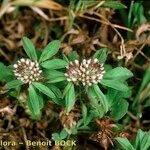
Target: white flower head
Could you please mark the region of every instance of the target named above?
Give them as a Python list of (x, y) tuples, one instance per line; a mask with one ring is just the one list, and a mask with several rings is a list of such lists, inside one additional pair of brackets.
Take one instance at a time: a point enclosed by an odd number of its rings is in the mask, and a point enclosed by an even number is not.
[(100, 82), (102, 79), (105, 72), (103, 65), (104, 64), (102, 64), (97, 60), (99, 59), (85, 59), (81, 62), (80, 62), (76, 60), (75, 61), (70, 63), (69, 66), (65, 67), (67, 68), (65, 75), (66, 76), (68, 81), (71, 82), (75, 83), (76, 85), (83, 84), (81, 85), (86, 86), (88, 87), (92, 85), (92, 84), (96, 84)]
[(12, 66), (14, 66), (14, 70), (13, 72), (17, 79), (22, 81), (24, 83), (29, 83), (29, 84), (34, 81), (38, 81), (42, 79), (42, 69), (41, 71), (39, 65), (37, 61), (32, 61), (29, 59), (23, 58), (21, 59), (17, 62), (17, 63)]

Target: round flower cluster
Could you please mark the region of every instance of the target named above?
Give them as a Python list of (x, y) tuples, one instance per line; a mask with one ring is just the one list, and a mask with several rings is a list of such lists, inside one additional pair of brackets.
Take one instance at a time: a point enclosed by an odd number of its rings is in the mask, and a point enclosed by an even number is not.
[(65, 74), (65, 77), (66, 75), (68, 81), (71, 82), (72, 82), (78, 85), (81, 84), (83, 84), (83, 86), (88, 86), (88, 87), (92, 85), (92, 84), (96, 84), (101, 81), (105, 72), (105, 71), (103, 66), (104, 65), (99, 63), (98, 59), (89, 59), (87, 60), (85, 59), (81, 62), (80, 62), (77, 60), (73, 61), (75, 62), (70, 62), (69, 66), (67, 66), (67, 70)]
[(24, 83), (29, 83), (29, 84), (34, 81), (38, 81), (42, 79), (42, 69), (41, 71), (39, 65), (37, 61), (32, 61), (29, 59), (21, 58), (23, 59), (21, 59), (15, 64), (14, 65), (15, 70), (13, 72), (15, 76), (16, 76), (18, 80), (20, 80)]

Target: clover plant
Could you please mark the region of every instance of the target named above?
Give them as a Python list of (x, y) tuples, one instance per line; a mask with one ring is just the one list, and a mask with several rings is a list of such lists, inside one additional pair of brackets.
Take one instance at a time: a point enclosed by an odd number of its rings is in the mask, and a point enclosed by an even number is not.
[(137, 133), (135, 140), (134, 138), (132, 142), (129, 142), (128, 139), (120, 137), (117, 137), (116, 140), (119, 148), (126, 150), (148, 150), (150, 146), (150, 132), (145, 132), (140, 129), (139, 129)]
[(130, 97), (132, 88), (128, 86), (127, 79), (132, 77), (133, 75), (131, 71), (124, 67), (119, 66), (115, 68), (109, 64), (106, 63), (108, 52), (109, 51), (106, 47), (99, 50), (90, 58), (84, 58), (80, 56), (74, 51), (67, 55), (68, 56), (63, 55), (63, 57), (58, 57), (55, 55), (58, 51), (60, 47), (60, 41), (56, 40), (52, 41), (41, 51), (39, 49), (35, 48), (31, 41), (27, 37), (23, 37), (22, 41), (23, 47), (28, 57), (23, 58), (19, 58), (13, 65), (7, 67), (1, 63), (0, 66), (4, 71), (0, 76), (0, 79), (6, 82), (5, 86), (5, 90), (9, 92), (10, 95), (18, 95), (22, 91), (26, 92), (27, 98), (27, 105), (31, 113), (31, 118), (39, 120), (42, 116), (41, 114), (43, 106), (46, 105), (46, 101), (50, 100), (63, 109), (60, 113), (59, 117), (63, 127), (62, 131), (59, 133), (55, 133), (52, 135), (52, 139), (57, 140), (64, 139), (70, 135), (78, 133), (78, 131), (84, 130), (93, 131), (91, 124), (94, 120), (103, 118), (104, 117), (110, 116), (117, 121), (123, 117), (126, 113), (128, 109), (128, 103), (126, 98)]
[[(22, 89), (27, 89), (27, 99), (28, 106), (30, 110), (32, 113), (32, 118), (36, 119), (40, 119), (41, 115), (41, 109), (43, 108), (44, 104), (43, 96), (45, 95), (50, 99), (55, 102), (60, 104), (60, 102), (58, 102), (58, 98), (54, 92), (54, 91), (58, 91), (57, 87), (53, 85), (46, 86), (49, 81), (50, 75), (45, 74), (47, 70), (46, 68), (49, 63), (54, 65), (56, 61), (60, 62), (62, 66), (62, 67), (68, 63), (63, 60), (57, 59), (50, 60), (58, 51), (60, 46), (60, 42), (59, 40), (55, 40), (51, 42), (46, 46), (42, 52), (41, 54), (40, 51), (35, 48), (31, 41), (26, 37), (25, 36), (22, 40), (23, 47), (28, 57), (29, 58), (21, 58), (12, 66), (7, 67), (2, 64), (1, 66), (5, 73), (7, 74), (1, 75), (1, 78), (6, 80), (7, 82), (5, 86), (5, 90), (7, 90), (12, 91), (13, 89), (17, 90), (21, 88), (22, 86)], [(53, 72), (54, 73), (55, 72), (53, 67), (49, 72)]]

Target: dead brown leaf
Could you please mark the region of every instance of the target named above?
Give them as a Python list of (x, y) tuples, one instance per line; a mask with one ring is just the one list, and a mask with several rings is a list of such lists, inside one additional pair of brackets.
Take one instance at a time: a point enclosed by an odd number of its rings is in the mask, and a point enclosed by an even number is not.
[(51, 0), (40, 0), (36, 1), (32, 0), (15, 0), (17, 1), (13, 1), (13, 5), (18, 6), (36, 6), (36, 7), (49, 9), (56, 10), (61, 10), (63, 7), (59, 4)]
[(150, 24), (149, 23), (145, 23), (143, 24), (137, 28), (135, 35), (136, 39), (140, 42), (139, 43), (143, 44), (145, 41), (147, 45), (150, 45), (150, 37), (148, 32), (150, 32)]

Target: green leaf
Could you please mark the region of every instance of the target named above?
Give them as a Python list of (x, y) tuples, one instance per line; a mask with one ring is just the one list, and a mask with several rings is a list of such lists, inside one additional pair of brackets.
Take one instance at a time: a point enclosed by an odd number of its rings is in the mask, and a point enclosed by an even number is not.
[(69, 64), (67, 62), (61, 59), (52, 59), (54, 60), (43, 61), (45, 62), (41, 63), (41, 65), (43, 68), (50, 69), (59, 69), (64, 68)]
[(106, 96), (104, 95), (96, 83), (95, 85), (94, 83), (93, 87), (93, 91), (94, 90), (96, 95), (99, 99), (105, 110), (106, 113), (108, 110), (108, 104)]
[(106, 96), (108, 100), (109, 107), (113, 107), (112, 106), (116, 101), (120, 100), (121, 96), (120, 98), (120, 91), (110, 88), (108, 88), (108, 92)]
[(18, 80), (14, 80), (9, 82), (5, 85), (6, 89), (10, 89), (15, 88), (22, 85), (24, 83), (22, 81)]
[(15, 98), (15, 99), (19, 97), (20, 95), (21, 90), (21, 86), (19, 86), (14, 89), (9, 91), (8, 93), (10, 96)]
[(70, 83), (69, 81), (63, 92), (62, 98), (64, 98), (64, 97), (67, 93), (72, 85), (71, 81)]
[(39, 61), (42, 62), (50, 58), (55, 55), (58, 51), (60, 46), (60, 41), (59, 40), (55, 40), (51, 42), (50, 42), (43, 51), (42, 53)]
[(116, 103), (112, 106), (111, 114), (113, 118), (113, 119), (118, 120), (122, 118), (127, 112), (129, 104), (128, 103), (126, 100), (120, 99), (122, 100), (118, 100), (120, 101)]
[(62, 93), (59, 88), (54, 85), (50, 84), (46, 86), (48, 86), (48, 88), (49, 88), (54, 92), (52, 93), (56, 93), (55, 94), (58, 98), (62, 98)]
[(149, 150), (150, 146), (150, 131), (146, 132), (144, 136), (140, 146), (140, 150)]
[(119, 80), (124, 81), (129, 78), (133, 76), (132, 72), (126, 68), (121, 67), (117, 67), (113, 69), (108, 71), (104, 74), (104, 79), (113, 80)]
[(108, 49), (107, 48), (103, 48), (101, 49), (96, 51), (96, 52), (93, 57), (93, 58), (97, 58), (98, 59), (100, 63), (105, 63), (105, 62), (107, 58)]
[(8, 66), (6, 66), (2, 63), (0, 61), (0, 71), (1, 69), (0, 76), (0, 80), (4, 80), (8, 75), (8, 73), (9, 69), (6, 67)]
[(38, 92), (38, 97), (40, 108), (41, 110), (44, 106), (44, 103), (43, 96), (41, 92)]
[(147, 20), (145, 16), (144, 15), (144, 8), (142, 4), (140, 3), (142, 2), (135, 2), (132, 8), (132, 12), (134, 16), (135, 17), (133, 22), (134, 24), (137, 23), (138, 25), (145, 24), (143, 23), (147, 22)]
[(84, 122), (84, 126), (86, 126), (92, 121), (93, 117), (93, 115), (92, 114), (88, 112), (87, 115), (86, 120)]
[(137, 150), (135, 149), (134, 148), (126, 138), (117, 137), (116, 139), (117, 141), (123, 149), (124, 150)]
[[(144, 137), (145, 134), (140, 128), (137, 133), (135, 144), (136, 149), (140, 149), (140, 147), (142, 143), (142, 141)], [(141, 148), (141, 150), (142, 150), (142, 149)]]
[(69, 60), (72, 61), (79, 60), (79, 56), (77, 52), (75, 51), (71, 51), (68, 55)]
[(107, 86), (111, 88), (115, 89), (119, 91), (124, 91), (124, 92), (129, 90), (129, 87), (123, 83), (119, 81), (115, 80), (110, 80), (102, 79), (100, 83), (105, 86)]
[(0, 61), (0, 70), (2, 70), (0, 73), (0, 80), (6, 80), (4, 81), (8, 82), (15, 79), (15, 77), (12, 70), (15, 69), (11, 66), (6, 66), (2, 63)]
[(52, 135), (52, 139), (55, 141), (61, 141), (60, 135), (57, 133), (53, 133)]
[(49, 83), (53, 83), (60, 82), (66, 80), (66, 78), (63, 72), (58, 71), (54, 70), (50, 70), (45, 73), (45, 77), (47, 81), (45, 82)]
[(85, 104), (83, 102), (82, 105), (82, 112), (84, 123), (85, 124), (86, 124), (87, 114), (87, 108)]
[(55, 86), (50, 84), (49, 84), (47, 85), (50, 90), (54, 93), (55, 93), (56, 97), (56, 98), (53, 99), (54, 102), (59, 105), (64, 106), (65, 106), (65, 102), (62, 98), (62, 94), (60, 90), (58, 90), (60, 89)]
[(108, 88), (107, 98), (109, 101), (108, 100), (109, 106), (110, 107), (119, 101), (120, 99), (125, 98), (129, 98), (131, 96), (132, 92), (130, 88), (129, 89), (128, 91), (122, 92), (119, 91), (111, 88)]
[(68, 136), (68, 134), (64, 128), (60, 133), (53, 133), (52, 135), (52, 139), (55, 141), (60, 141), (64, 139)]
[(105, 110), (106, 113), (108, 110), (108, 103), (106, 97), (102, 92), (98, 86), (99, 85), (95, 84), (93, 86), (93, 90), (94, 90), (96, 95), (99, 99)]
[(94, 114), (97, 116), (99, 116), (99, 118), (102, 118), (104, 115), (108, 110), (108, 103), (106, 97), (101, 91), (98, 86), (99, 85), (94, 85), (90, 87), (89, 88), (87, 93), (90, 100), (90, 103), (91, 105), (94, 109)]
[(55, 83), (60, 82), (66, 80), (66, 79), (65, 75), (64, 77), (60, 77), (52, 78), (47, 81), (47, 83)]
[(56, 98), (55, 94), (46, 86), (41, 83), (37, 82), (36, 82), (31, 83), (41, 92), (51, 98), (54, 99)]
[(41, 104), (39, 100), (40, 100), (38, 94), (34, 88), (33, 85), (30, 85), (28, 89), (29, 94), (28, 99), (28, 106), (31, 112), (32, 112), (32, 116), (34, 116), (32, 118), (36, 119), (40, 119), (41, 115), (40, 111), (41, 107), (40, 104)]
[(60, 133), (60, 136), (61, 140), (65, 139), (68, 135), (68, 134), (64, 128)]
[(133, 109), (136, 110), (137, 110), (138, 105), (139, 101), (139, 99), (140, 95), (146, 86), (147, 85), (149, 84), (150, 80), (150, 74), (149, 76), (150, 72), (150, 66), (149, 64), (148, 68), (147, 68), (142, 80), (142, 82), (138, 91), (136, 94), (136, 96), (132, 105)]
[(57, 77), (64, 77), (64, 73), (56, 70), (47, 70), (45, 73), (46, 80), (47, 79), (49, 79)]
[(115, 1), (105, 1), (105, 2), (102, 6), (109, 8), (117, 9), (121, 9), (128, 8), (126, 6), (119, 2)]
[(35, 48), (31, 40), (26, 37), (23, 37), (22, 40), (23, 47), (25, 51), (29, 58), (33, 60), (37, 60), (37, 56)]
[[(101, 104), (100, 101), (97, 100), (96, 97), (94, 99), (94, 94), (92, 95), (92, 93), (87, 94), (90, 95), (91, 95), (91, 99), (90, 96), (88, 96), (90, 100), (90, 105), (91, 109), (90, 107), (90, 113), (93, 118), (102, 118), (105, 114), (105, 110)], [(92, 97), (93, 95), (93, 99)]]
[(61, 55), (63, 56), (63, 60), (64, 60), (69, 64), (70, 61), (69, 60), (65, 54)]
[(76, 97), (75, 96), (74, 85), (72, 82), (71, 85), (67, 92), (65, 96), (66, 106), (67, 113), (70, 112), (73, 107), (75, 103)]

